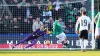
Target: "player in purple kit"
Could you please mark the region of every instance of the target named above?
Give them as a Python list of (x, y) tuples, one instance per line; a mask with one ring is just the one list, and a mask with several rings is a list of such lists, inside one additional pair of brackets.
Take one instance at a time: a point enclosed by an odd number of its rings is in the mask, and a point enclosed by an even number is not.
[(35, 43), (36, 45), (36, 41), (39, 37), (43, 36), (41, 37), (45, 40), (45, 37), (44, 36), (47, 35), (45, 31), (47, 30), (43, 28), (45, 27), (42, 25), (41, 25), (39, 29), (38, 29), (34, 32), (28, 35), (25, 39), (21, 40), (18, 44), (16, 44), (11, 48), (14, 48), (18, 45), (27, 41), (27, 42), (30, 41), (31, 41), (31, 44), (30, 44), (23, 48), (28, 48), (34, 45)]

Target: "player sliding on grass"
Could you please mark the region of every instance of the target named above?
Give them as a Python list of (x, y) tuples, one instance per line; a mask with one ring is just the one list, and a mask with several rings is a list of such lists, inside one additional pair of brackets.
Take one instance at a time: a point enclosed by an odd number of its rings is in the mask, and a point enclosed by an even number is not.
[(55, 22), (53, 24), (53, 35), (54, 33), (59, 40), (57, 41), (61, 43), (64, 42), (63, 44), (65, 48), (66, 47), (67, 47), (68, 44), (67, 43), (66, 34), (64, 32), (64, 27), (60, 22), (59, 18), (58, 17), (56, 21), (55, 19)]
[[(91, 28), (91, 24), (89, 23), (91, 23), (91, 21), (89, 17), (87, 16), (86, 15), (86, 9), (85, 8), (81, 8), (81, 15), (78, 19), (76, 23), (76, 34), (79, 34), (80, 42), (81, 49), (84, 53), (86, 50), (85, 51), (87, 43), (88, 37), (88, 25), (90, 24), (90, 28)], [(80, 25), (79, 32), (78, 29), (78, 25)], [(90, 30), (89, 32), (91, 32), (91, 29)]]
[(46, 33), (44, 29), (44, 26), (42, 25), (41, 24), (40, 29), (38, 29), (34, 32), (28, 35), (25, 39), (21, 40), (18, 44), (16, 44), (11, 48), (14, 48), (18, 45), (27, 41), (27, 42), (30, 41), (31, 41), (31, 44), (30, 44), (23, 48), (25, 48), (26, 49), (34, 45), (35, 43), (36, 45), (36, 40), (40, 37), (42, 37), (45, 41), (44, 35), (45, 37)]

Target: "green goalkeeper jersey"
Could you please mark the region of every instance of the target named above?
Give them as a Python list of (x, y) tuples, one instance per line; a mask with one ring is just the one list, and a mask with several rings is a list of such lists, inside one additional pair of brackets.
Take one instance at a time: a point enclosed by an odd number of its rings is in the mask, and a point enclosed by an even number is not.
[(97, 16), (96, 14), (97, 20), (96, 27), (100, 28), (100, 12), (98, 12)]
[(53, 24), (53, 34), (57, 35), (63, 32), (64, 31), (62, 23), (61, 25), (57, 19)]

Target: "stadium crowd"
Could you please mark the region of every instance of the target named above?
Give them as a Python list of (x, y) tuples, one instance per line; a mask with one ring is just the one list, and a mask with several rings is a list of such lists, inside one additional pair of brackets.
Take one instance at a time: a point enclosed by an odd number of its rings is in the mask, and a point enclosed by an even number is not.
[[(12, 14), (12, 17), (10, 17), (6, 12), (5, 15), (2, 17), (0, 17), (0, 33), (29, 33), (36, 30), (36, 29), (40, 27), (41, 23), (42, 24), (46, 25), (49, 29), (49, 31), (52, 31), (52, 25), (57, 16), (59, 16), (62, 24), (66, 26), (65, 29), (65, 33), (72, 33), (72, 34), (76, 32), (74, 32), (75, 30), (75, 23), (78, 18), (80, 15), (80, 9), (81, 7), (85, 7), (89, 13), (91, 8), (90, 9), (89, 4), (86, 3), (90, 1), (88, 0), (87, 2), (87, 0), (83, 3), (79, 2), (75, 3), (69, 3), (68, 5), (69, 0), (54, 0), (56, 1), (52, 0), (6, 0), (7, 4), (9, 5), (8, 7), (10, 10)], [(15, 6), (10, 6), (10, 5), (14, 5)]]

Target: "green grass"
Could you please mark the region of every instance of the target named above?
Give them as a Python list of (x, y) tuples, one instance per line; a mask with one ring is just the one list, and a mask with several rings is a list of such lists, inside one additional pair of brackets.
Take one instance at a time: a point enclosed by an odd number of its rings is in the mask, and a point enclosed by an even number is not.
[(69, 51), (71, 50), (0, 50), (0, 56), (100, 56), (100, 50), (87, 50), (86, 52), (82, 52), (79, 50)]

